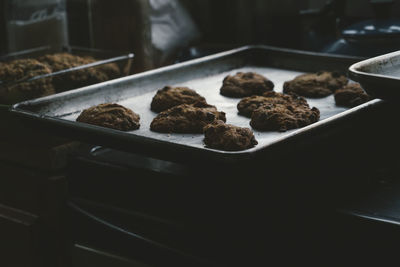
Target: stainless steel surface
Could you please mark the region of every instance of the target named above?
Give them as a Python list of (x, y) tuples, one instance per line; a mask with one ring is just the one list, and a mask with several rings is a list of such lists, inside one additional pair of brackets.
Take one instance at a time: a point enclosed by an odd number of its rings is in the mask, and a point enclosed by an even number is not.
[[(256, 147), (243, 151), (229, 152), (210, 149), (204, 147), (202, 134), (163, 134), (150, 131), (149, 126), (152, 120), (157, 114), (150, 110), (150, 104), (156, 90), (166, 85), (178, 86), (187, 86), (194, 89), (206, 98), (208, 102), (227, 114), (227, 122), (242, 127), (249, 127), (249, 118), (238, 115), (236, 106), (240, 99), (230, 98), (220, 95), (219, 91), (223, 78), (229, 74), (234, 74), (239, 71), (254, 71), (264, 75), (273, 81), (275, 85), (274, 91), (282, 92), (282, 83), (306, 71), (329, 70), (337, 70), (346, 71), (349, 65), (357, 61), (356, 58), (333, 56), (260, 46), (248, 46), (179, 64), (95, 85), (64, 93), (14, 105), (12, 111), (29, 119), (48, 123), (55, 127), (60, 127), (74, 131), (74, 137), (81, 138), (85, 135), (92, 141), (102, 145), (116, 146), (125, 148), (135, 152), (139, 151), (151, 154), (164, 153), (164, 157), (174, 154), (181, 158), (190, 157), (198, 152), (201, 157), (210, 157), (218, 159), (233, 160), (251, 158), (258, 152), (267, 150), (270, 146), (287, 140), (334, 121), (375, 104), (382, 100), (374, 100), (351, 109), (335, 106), (333, 95), (320, 99), (307, 99), (311, 107), (315, 106), (322, 112), (320, 121), (309, 126), (284, 132), (262, 132), (254, 130), (255, 136), (259, 143)], [(77, 122), (75, 120), (82, 110), (91, 106), (106, 102), (116, 102), (132, 109), (141, 116), (141, 126), (139, 130), (128, 132), (122, 132)]]
[(400, 96), (400, 51), (390, 53), (375, 57), (361, 61), (350, 66), (349, 71), (349, 75), (353, 80), (358, 81), (369, 94), (385, 99), (393, 99)]

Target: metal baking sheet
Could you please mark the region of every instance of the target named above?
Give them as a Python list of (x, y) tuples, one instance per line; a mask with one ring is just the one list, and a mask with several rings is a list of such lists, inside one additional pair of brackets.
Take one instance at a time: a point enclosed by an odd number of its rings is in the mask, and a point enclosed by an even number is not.
[(400, 95), (400, 51), (390, 53), (361, 61), (350, 66), (349, 71), (349, 75), (353, 80), (358, 81), (369, 94), (384, 99), (397, 99)]
[[(12, 107), (11, 111), (36, 123), (43, 123), (51, 129), (60, 129), (64, 135), (102, 145), (148, 155), (163, 159), (183, 161), (206, 160), (232, 162), (253, 158), (268, 151), (272, 147), (294, 138), (346, 116), (353, 112), (359, 111), (381, 100), (374, 100), (351, 109), (335, 106), (333, 95), (320, 99), (307, 99), (310, 105), (318, 108), (321, 112), (320, 121), (309, 126), (284, 132), (262, 132), (254, 130), (258, 145), (248, 150), (231, 152), (210, 149), (203, 146), (203, 134), (166, 134), (153, 132), (148, 129), (152, 120), (157, 114), (150, 110), (150, 104), (156, 90), (166, 85), (177, 86), (187, 86), (194, 89), (206, 98), (208, 103), (215, 105), (220, 110), (226, 112), (227, 123), (243, 127), (249, 127), (249, 118), (238, 115), (236, 106), (240, 99), (230, 98), (220, 95), (219, 91), (224, 77), (229, 74), (234, 74), (239, 71), (254, 71), (264, 75), (273, 81), (275, 85), (275, 91), (281, 92), (283, 82), (292, 79), (301, 73), (322, 70), (333, 70), (346, 71), (351, 64), (359, 60), (358, 58), (333, 56), (262, 46), (247, 46), (194, 60), (138, 74), (60, 94), (16, 104)], [(132, 109), (141, 116), (141, 126), (139, 130), (128, 132), (119, 131), (77, 122), (75, 120), (83, 109), (105, 102), (115, 102)]]

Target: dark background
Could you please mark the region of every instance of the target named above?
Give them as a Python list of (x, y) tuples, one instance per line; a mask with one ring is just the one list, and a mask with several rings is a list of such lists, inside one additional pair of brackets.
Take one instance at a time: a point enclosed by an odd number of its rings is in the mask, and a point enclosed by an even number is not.
[[(200, 53), (211, 53), (248, 44), (266, 44), (275, 46), (315, 51), (320, 51), (327, 45), (340, 37), (340, 30), (353, 23), (376, 17), (369, 0), (336, 1), (314, 0), (268, 0), (183, 0), (179, 1), (187, 10), (200, 32), (200, 37), (180, 47), (176, 47), (176, 52), (163, 62), (157, 60), (163, 51), (155, 52), (151, 44), (149, 17), (149, 2), (134, 0), (119, 0), (115, 1), (95, 0), (68, 0), (65, 2), (68, 22), (68, 33), (70, 45), (119, 51), (128, 51), (136, 53), (135, 66), (135, 72), (141, 71), (173, 63), (177, 60), (184, 60), (189, 46), (201, 47)], [(7, 16), (6, 0), (0, 4), (0, 12), (5, 15), (0, 17), (0, 54), (5, 54), (9, 52), (5, 22)], [(400, 1), (396, 0), (390, 10), (391, 16), (400, 17)]]

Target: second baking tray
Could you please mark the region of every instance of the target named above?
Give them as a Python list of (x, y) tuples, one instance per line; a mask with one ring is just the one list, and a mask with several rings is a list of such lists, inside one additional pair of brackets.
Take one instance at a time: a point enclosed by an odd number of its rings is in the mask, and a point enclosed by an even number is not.
[[(307, 99), (311, 107), (317, 107), (321, 113), (320, 121), (305, 127), (284, 132), (268, 132), (254, 131), (258, 144), (253, 148), (244, 151), (228, 152), (206, 148), (203, 143), (204, 136), (200, 134), (167, 134), (152, 132), (149, 128), (151, 121), (157, 114), (150, 110), (150, 103), (156, 91), (166, 85), (177, 86), (187, 86), (195, 90), (206, 98), (207, 102), (216, 106), (218, 110), (226, 112), (227, 123), (243, 127), (250, 127), (248, 118), (238, 115), (236, 106), (240, 99), (224, 97), (218, 93), (224, 77), (229, 74), (234, 74), (240, 71), (253, 71), (264, 75), (273, 81), (275, 85), (274, 91), (281, 92), (283, 83), (302, 73), (323, 70), (334, 70), (346, 72), (350, 65), (360, 60), (359, 58), (336, 56), (283, 49), (265, 46), (247, 46), (225, 52), (158, 69), (52, 96), (16, 104), (11, 108), (12, 112), (25, 118), (37, 125), (46, 126), (52, 130), (60, 130), (61, 133), (70, 137), (100, 145), (112, 147), (163, 159), (184, 162), (202, 162), (213, 161), (230, 163), (252, 159), (268, 154), (285, 142), (299, 138), (305, 138), (315, 130), (322, 129), (352, 114), (379, 103), (382, 100), (374, 100), (351, 109), (335, 106), (333, 95), (319, 99)], [(83, 109), (105, 102), (116, 102), (130, 108), (141, 116), (141, 125), (139, 130), (126, 132), (75, 122), (77, 117)]]
[[(87, 71), (89, 70), (93, 70), (106, 64), (116, 64), (119, 70), (119, 74), (115, 73), (108, 77), (108, 80), (126, 76), (132, 73), (131, 67), (134, 54), (132, 53), (120, 53), (115, 51), (111, 51), (71, 46), (66, 46), (61, 49), (49, 46), (44, 46), (0, 56), (0, 62), (6, 62), (17, 59), (36, 59), (41, 56), (59, 53), (66, 53), (77, 56), (85, 57), (89, 56), (95, 58), (94, 62), (84, 64), (52, 72), (47, 74), (43, 74), (31, 77), (28, 76), (18, 80), (3, 82), (0, 76), (0, 90), (4, 87), (17, 85), (25, 83), (29, 86), (31, 82), (42, 79), (53, 79), (52, 83), (56, 92), (66, 91), (96, 83), (100, 83), (102, 79), (94, 78), (97, 76), (88, 76)], [(16, 102), (16, 101), (5, 100), (0, 98), (0, 104), (10, 105)], [(71, 80), (70, 75), (75, 75), (76, 77), (87, 76), (86, 79)], [(26, 97), (22, 99), (33, 99)], [(53, 82), (56, 78), (58, 82)]]
[(351, 78), (360, 83), (369, 94), (384, 99), (398, 99), (400, 96), (400, 92), (399, 88), (400, 84), (400, 51), (394, 52), (367, 59), (356, 63), (349, 67), (349, 74)]

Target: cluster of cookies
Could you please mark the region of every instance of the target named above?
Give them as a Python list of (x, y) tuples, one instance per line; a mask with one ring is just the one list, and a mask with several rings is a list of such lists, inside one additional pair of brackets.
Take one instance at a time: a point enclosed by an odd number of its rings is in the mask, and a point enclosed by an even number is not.
[(349, 83), (347, 77), (337, 72), (320, 71), (316, 73), (309, 73), (297, 76), (296, 78), (290, 81), (286, 81), (283, 86), (283, 92), (287, 94), (295, 94), (306, 97), (313, 98), (321, 98), (329, 95), (334, 94), (335, 103), (340, 106), (351, 107), (357, 106), (370, 100), (370, 96), (364, 91), (358, 83)]
[[(322, 72), (302, 74), (283, 84), (283, 94), (273, 91), (274, 84), (266, 78), (256, 73), (238, 73), (233, 76), (228, 76), (224, 79), (221, 94), (231, 97), (243, 97), (238, 104), (237, 107), (239, 114), (251, 118), (250, 125), (255, 129), (262, 131), (285, 131), (291, 129), (303, 127), (319, 120), (320, 114), (319, 110), (315, 107), (310, 108), (304, 97), (315, 98), (321, 98), (333, 94), (337, 106), (353, 107), (368, 101), (371, 98), (363, 90), (358, 83), (349, 83), (347, 77), (336, 72), (320, 71)], [(243, 88), (249, 88), (244, 91)]]
[[(49, 75), (52, 73), (72, 68), (91, 63), (97, 61), (93, 57), (73, 55), (68, 53), (58, 53), (45, 55), (37, 58), (18, 59), (8, 62), (0, 62), (0, 103), (7, 104), (12, 104), (17, 102), (40, 97), (88, 85), (105, 81), (116, 78), (120, 76), (120, 68), (114, 63), (105, 64), (97, 67), (85, 68), (57, 75)], [(35, 79), (30, 79), (44, 75), (48, 75), (43, 78)], [(30, 80), (25, 82), (22, 81)]]
[[(121, 71), (116, 63), (107, 63), (109, 64), (104, 64), (94, 67), (84, 68), (66, 73), (61, 75), (55, 75), (53, 78), (53, 84), (56, 92), (62, 92), (68, 90), (82, 87), (93, 84), (110, 80), (121, 76)], [(37, 60), (47, 65), (54, 72), (56, 72), (96, 62), (98, 60), (90, 56), (80, 56), (67, 53), (57, 53), (53, 54), (50, 54), (39, 57)]]
[[(359, 85), (354, 83), (348, 84), (348, 79), (343, 75), (332, 72), (321, 72), (301, 75), (290, 81), (284, 82), (283, 93), (274, 92), (274, 83), (267, 78), (259, 74), (251, 72), (244, 73), (239, 72), (235, 76), (228, 75), (223, 81), (220, 94), (228, 97), (241, 98), (237, 105), (238, 113), (249, 118), (251, 127), (261, 131), (285, 131), (291, 129), (303, 127), (319, 120), (320, 112), (316, 107), (310, 107), (304, 97), (324, 97), (334, 93), (337, 105), (354, 106), (369, 100), (369, 96), (363, 91)], [(204, 142), (207, 147), (229, 151), (235, 151), (247, 149), (258, 144), (251, 129), (227, 124), (225, 113), (217, 110), (215, 106), (208, 104), (205, 98), (192, 89), (185, 87), (176, 87), (166, 86), (156, 92), (151, 103), (151, 110), (158, 113), (151, 123), (150, 130), (163, 133), (204, 133)], [(101, 104), (82, 111), (77, 121), (126, 131), (138, 129), (140, 116), (129, 109), (117, 104)]]
[[(234, 151), (246, 149), (255, 146), (257, 142), (251, 130), (247, 128), (243, 128), (228, 124), (226, 124), (226, 117), (224, 112), (218, 111), (216, 107), (207, 103), (204, 97), (200, 95), (192, 89), (185, 87), (173, 87), (167, 86), (157, 91), (152, 100), (151, 105), (151, 110), (158, 113), (151, 123), (150, 128), (152, 131), (164, 133), (195, 133), (200, 134), (204, 132), (205, 136), (204, 142), (207, 146), (223, 150)], [(140, 116), (131, 110), (118, 104), (105, 103), (85, 109), (78, 117), (77, 121), (115, 129), (125, 131), (135, 130), (139, 128), (139, 124)]]
[(161, 112), (151, 121), (150, 129), (157, 132), (168, 133), (172, 132), (177, 133), (205, 133), (204, 143), (209, 147), (224, 150), (232, 151), (243, 150), (254, 146), (258, 143), (250, 129), (238, 127), (230, 124), (226, 124), (226, 117), (224, 112), (218, 111), (216, 107), (207, 103), (205, 98), (189, 88), (185, 87), (173, 87), (167, 86), (162, 89), (158, 90), (151, 103), (151, 109), (156, 112)]

